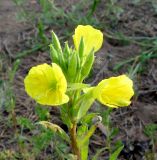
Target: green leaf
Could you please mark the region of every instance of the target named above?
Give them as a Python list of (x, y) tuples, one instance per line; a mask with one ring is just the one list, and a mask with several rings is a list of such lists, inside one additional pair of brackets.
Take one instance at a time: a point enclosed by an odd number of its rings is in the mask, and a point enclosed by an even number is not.
[(46, 128), (48, 128), (55, 133), (56, 133), (63, 139), (69, 143), (70, 143), (70, 138), (69, 137), (63, 129), (57, 125), (49, 122), (47, 121), (41, 121), (37, 124), (40, 124), (44, 126)]
[(66, 156), (67, 160), (77, 160), (77, 156), (72, 154), (69, 154)]
[(120, 146), (116, 151), (115, 149), (114, 153), (112, 153), (109, 159), (110, 160), (117, 160), (117, 158), (120, 153), (124, 147), (124, 145)]
[(27, 118), (23, 117), (17, 117), (17, 123), (24, 128), (26, 128), (30, 129), (30, 130), (34, 128), (34, 126), (31, 120)]
[(119, 63), (114, 66), (113, 71), (117, 71), (121, 68), (126, 64), (130, 63), (130, 62), (134, 61), (134, 58), (130, 58), (130, 59), (125, 60)]
[(102, 123), (106, 126), (110, 126), (111, 121), (110, 120), (110, 115), (113, 109), (111, 108), (107, 108), (105, 111), (101, 112), (102, 120), (103, 120)]
[(18, 59), (13, 63), (12, 70), (10, 70), (9, 77), (10, 82), (12, 83), (16, 73), (18, 69), (21, 62), (20, 59)]
[(89, 110), (95, 99), (95, 98), (92, 97), (92, 93), (90, 92), (89, 92), (85, 94), (80, 101), (76, 104), (76, 108), (78, 108), (77, 116), (77, 120), (78, 120), (85, 116), (88, 110)]
[(38, 38), (40, 38), (42, 42), (42, 43), (47, 44), (48, 44), (49, 39), (47, 37), (44, 32), (45, 32), (45, 30), (43, 22), (40, 20), (39, 21), (37, 28), (38, 26)]
[(77, 128), (77, 137), (82, 137), (88, 130), (88, 126), (89, 125), (83, 124)]
[(157, 133), (157, 124), (152, 124), (154, 123), (146, 125), (144, 129), (144, 133), (149, 137), (153, 139), (157, 136), (154, 135)]
[(81, 147), (81, 159), (83, 160), (87, 160), (88, 158), (88, 152), (89, 140)]
[(72, 91), (86, 88), (90, 87), (90, 85), (82, 83), (72, 83), (68, 84), (68, 86), (67, 91)]
[(38, 103), (35, 107), (35, 112), (37, 115), (39, 120), (44, 121), (42, 120), (47, 120), (50, 116), (50, 114), (48, 108), (40, 106)]
[(99, 149), (96, 151), (96, 153), (92, 159), (93, 160), (98, 160), (99, 155), (108, 148), (105, 148), (107, 147)]
[(110, 135), (110, 137), (111, 139), (117, 135), (119, 131), (119, 129), (117, 128), (112, 128)]
[(90, 113), (86, 115), (81, 119), (82, 124), (83, 123), (89, 124), (92, 123), (92, 119), (98, 115), (98, 113)]
[[(80, 126), (79, 125), (77, 132), (77, 138), (79, 144), (81, 140), (82, 142), (82, 138), (88, 131), (88, 126), (84, 124)], [(87, 139), (87, 140), (83, 145), (82, 144), (80, 148), (81, 154), (81, 159), (83, 160), (87, 160), (88, 156), (88, 151), (89, 139)]]
[(68, 111), (69, 110), (69, 106), (66, 104), (62, 105), (60, 108), (61, 118), (63, 123), (67, 125), (68, 128), (71, 128), (72, 126), (72, 125)]
[(47, 147), (48, 147), (48, 146), (50, 143), (52, 139), (53, 137), (54, 139), (54, 132), (53, 134), (51, 130), (42, 130), (42, 131), (35, 135), (34, 135), (30, 138), (29, 139), (33, 145), (33, 151), (36, 152), (34, 153), (38, 155), (41, 151), (42, 150)]
[(92, 125), (88, 131), (84, 134), (83, 135), (78, 137), (77, 140), (79, 147), (81, 148), (88, 143), (90, 138), (94, 133), (97, 127), (96, 125)]

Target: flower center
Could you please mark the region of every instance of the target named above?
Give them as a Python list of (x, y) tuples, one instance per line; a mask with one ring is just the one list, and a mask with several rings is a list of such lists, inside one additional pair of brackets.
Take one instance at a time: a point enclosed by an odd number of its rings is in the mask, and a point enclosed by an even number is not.
[(55, 81), (53, 81), (50, 86), (50, 90), (53, 91), (51, 90), (56, 90), (57, 86), (57, 82)]

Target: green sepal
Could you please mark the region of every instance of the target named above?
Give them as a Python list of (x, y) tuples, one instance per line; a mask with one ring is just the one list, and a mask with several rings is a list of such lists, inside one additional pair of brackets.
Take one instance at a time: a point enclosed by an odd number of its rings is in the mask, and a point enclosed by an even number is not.
[(60, 65), (65, 72), (67, 69), (66, 63), (62, 52), (59, 52), (60, 61)]
[(86, 76), (87, 77), (91, 70), (92, 66), (94, 62), (94, 51), (93, 49), (87, 57), (82, 68), (81, 73), (82, 78), (83, 80)]
[(44, 126), (46, 128), (48, 128), (53, 132), (57, 134), (63, 139), (69, 143), (70, 143), (70, 138), (69, 137), (63, 129), (57, 125), (49, 122), (47, 121), (41, 121), (37, 123), (40, 124)]
[(56, 63), (61, 66), (64, 71), (66, 68), (65, 60), (64, 59), (63, 55), (61, 51), (56, 49), (53, 44), (51, 44), (49, 45), (50, 49), (50, 57), (52, 61), (52, 62)]
[(70, 49), (68, 43), (69, 42), (65, 42), (64, 51), (63, 51), (65, 59), (66, 57), (67, 59), (70, 55), (71, 50)]
[(80, 58), (78, 54), (76, 54), (77, 62), (77, 71), (80, 72), (81, 66), (81, 62)]
[[(67, 69), (68, 68), (68, 64), (70, 57), (70, 56), (72, 53), (72, 51), (69, 47), (68, 42), (65, 42), (65, 44), (63, 52), (63, 56), (66, 68)], [(66, 71), (67, 71), (67, 70), (66, 69)]]
[(73, 52), (70, 59), (68, 63), (68, 75), (71, 80), (73, 80), (75, 78), (77, 70), (77, 56), (75, 52)]
[(52, 44), (49, 45), (50, 49), (50, 57), (53, 63), (55, 63), (59, 64), (59, 56), (56, 50)]
[(56, 34), (52, 31), (52, 43), (55, 49), (58, 51), (62, 52), (62, 49), (58, 38)]
[(80, 42), (79, 47), (79, 51), (78, 49), (79, 52), (79, 56), (82, 64), (84, 52), (84, 41), (82, 36)]
[(66, 66), (65, 61), (62, 50), (59, 40), (56, 34), (52, 31), (52, 44), (54, 48), (57, 52), (58, 56), (58, 62), (64, 71), (66, 70)]

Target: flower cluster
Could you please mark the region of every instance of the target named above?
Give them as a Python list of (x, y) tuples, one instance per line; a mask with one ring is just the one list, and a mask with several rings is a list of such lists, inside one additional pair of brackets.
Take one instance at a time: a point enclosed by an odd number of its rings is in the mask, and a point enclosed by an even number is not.
[[(75, 84), (79, 84), (83, 82), (83, 81), (88, 75), (93, 63), (94, 59), (94, 53), (98, 51), (101, 47), (103, 42), (103, 35), (101, 31), (96, 29), (91, 26), (87, 25), (88, 26), (79, 25), (75, 30), (73, 37), (74, 44), (75, 48), (73, 49), (69, 48), (67, 44), (65, 45), (64, 54), (60, 46), (58, 39), (53, 32), (53, 40), (54, 44), (49, 46), (52, 51), (53, 62), (51, 65), (45, 64), (46, 63), (31, 68), (29, 72), (24, 81), (25, 89), (29, 96), (36, 100), (39, 103), (45, 105), (53, 105), (51, 106), (61, 105), (67, 103), (71, 98), (68, 92), (67, 86), (72, 83)], [(130, 100), (134, 93), (133, 88), (133, 83), (131, 79), (125, 75), (120, 75), (122, 76), (108, 78), (103, 80), (96, 86), (92, 87), (92, 92), (90, 92), (92, 97), (97, 100), (101, 103), (109, 107), (114, 107), (114, 108), (122, 106), (127, 106), (131, 103)]]

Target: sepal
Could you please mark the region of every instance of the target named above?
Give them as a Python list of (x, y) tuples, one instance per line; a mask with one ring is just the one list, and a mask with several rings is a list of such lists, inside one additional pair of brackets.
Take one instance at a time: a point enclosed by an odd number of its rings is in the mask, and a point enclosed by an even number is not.
[(52, 31), (52, 43), (55, 49), (58, 51), (62, 52), (62, 49), (58, 38), (56, 34)]
[(77, 68), (77, 56), (75, 52), (73, 52), (70, 59), (68, 63), (68, 74), (70, 81), (74, 80), (75, 76), (76, 76)]
[(84, 53), (84, 41), (82, 36), (80, 42), (79, 47), (79, 51), (78, 49), (79, 55), (81, 62), (82, 64)]
[(92, 66), (94, 62), (94, 50), (92, 50), (88, 56), (86, 58), (84, 64), (82, 68), (81, 73), (82, 80), (87, 77), (91, 70)]
[(50, 49), (50, 57), (53, 63), (55, 63), (59, 64), (59, 56), (56, 50), (52, 44), (49, 45)]

